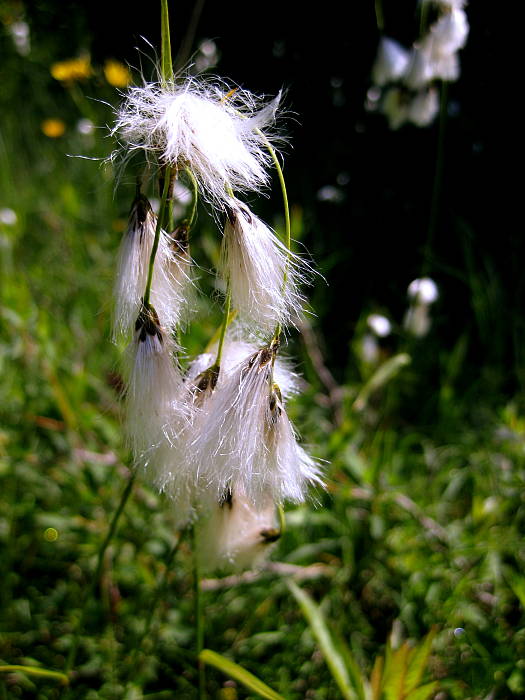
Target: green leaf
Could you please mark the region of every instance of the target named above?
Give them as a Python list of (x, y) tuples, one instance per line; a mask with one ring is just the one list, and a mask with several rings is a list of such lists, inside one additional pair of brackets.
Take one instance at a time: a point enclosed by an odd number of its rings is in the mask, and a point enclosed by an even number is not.
[(430, 654), (433, 641), (437, 630), (433, 627), (422, 642), (412, 650), (408, 671), (405, 684), (405, 692), (409, 693), (418, 687), (421, 682)]
[(250, 690), (256, 693), (260, 696), (269, 700), (284, 700), (283, 696), (280, 695), (247, 670), (223, 656), (209, 649), (205, 649), (200, 652), (199, 657), (200, 661), (206, 664), (214, 667), (242, 684)]
[(394, 377), (398, 374), (401, 369), (410, 364), (411, 360), (410, 356), (405, 353), (400, 353), (386, 361), (380, 366), (362, 388), (359, 393), (353, 404), (353, 408), (357, 411), (362, 411), (366, 406), (371, 395), (377, 391), (386, 384)]
[(34, 676), (37, 676), (60, 681), (63, 685), (69, 685), (69, 680), (68, 676), (60, 672), (47, 670), (43, 668), (20, 665), (2, 665), (0, 668), (0, 673), (2, 672), (13, 673), (18, 672)]
[(329, 668), (344, 698), (348, 700), (359, 700), (360, 696), (351, 685), (349, 674), (343, 658), (336, 646), (323, 616), (319, 608), (309, 595), (292, 581), (288, 580), (287, 585), (296, 599), (314, 634)]
[(407, 668), (407, 660), (410, 649), (406, 641), (399, 649), (392, 651), (389, 644), (387, 647), (383, 677), (383, 692), (386, 700), (403, 700), (405, 695), (404, 691)]
[(405, 700), (428, 700), (436, 691), (439, 685), (437, 681), (433, 681), (417, 688), (410, 693), (406, 696)]

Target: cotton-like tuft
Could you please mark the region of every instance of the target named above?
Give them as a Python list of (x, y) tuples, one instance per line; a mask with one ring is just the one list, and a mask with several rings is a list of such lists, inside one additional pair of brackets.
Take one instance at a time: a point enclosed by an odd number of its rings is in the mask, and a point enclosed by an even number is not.
[(299, 286), (307, 281), (309, 267), (298, 256), (290, 252), (274, 233), (242, 203), (235, 198), (227, 202), (227, 217), (225, 226), (220, 266), (222, 276), (229, 282), (233, 306), (239, 313), (241, 320), (249, 327), (254, 327), (270, 333), (279, 323), (283, 326), (293, 325), (300, 316), (304, 299)]
[(129, 89), (118, 113), (113, 133), (128, 151), (141, 150), (156, 157), (159, 163), (179, 168), (189, 167), (198, 181), (207, 200), (221, 208), (227, 197), (227, 188), (239, 191), (258, 191), (268, 183), (268, 168), (272, 162), (267, 147), (266, 139), (275, 140), (272, 130), (280, 100), (280, 94), (268, 104), (244, 90), (233, 88), (221, 81), (187, 78), (183, 83), (172, 82), (165, 86), (157, 83), (151, 83)]
[(192, 449), (197, 474), (207, 482), (211, 491), (218, 498), (226, 489), (241, 490), (255, 507), (260, 507), (267, 497), (278, 504), (286, 500), (302, 502), (310, 485), (321, 483), (319, 468), (313, 459), (298, 445), (295, 433), (287, 416), (279, 387), (275, 383), (273, 370), (276, 348), (267, 345), (238, 364), (217, 388), (207, 403), (205, 413), (197, 419)]
[[(147, 281), (150, 257), (155, 236), (156, 218), (146, 197), (137, 195), (131, 210), (127, 229), (122, 239), (118, 255), (116, 279), (114, 289), (115, 304), (113, 316), (113, 337), (115, 341), (120, 335), (129, 336), (140, 311)], [(163, 328), (173, 328), (187, 315), (188, 301), (191, 297), (191, 262), (185, 245), (161, 230), (155, 262), (151, 290), (151, 301)]]
[(275, 506), (270, 500), (257, 510), (240, 490), (226, 492), (219, 500), (203, 511), (198, 530), (199, 547), (197, 552), (202, 572), (212, 572), (216, 570), (235, 571), (256, 567), (269, 552), (272, 546), (280, 536)]

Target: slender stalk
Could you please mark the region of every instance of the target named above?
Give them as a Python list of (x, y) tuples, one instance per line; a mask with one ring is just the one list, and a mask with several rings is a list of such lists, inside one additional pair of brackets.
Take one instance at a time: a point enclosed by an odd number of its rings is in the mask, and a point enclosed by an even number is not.
[(2, 665), (0, 668), (0, 673), (4, 672), (9, 673), (19, 672), (60, 681), (62, 684), (66, 685), (70, 682), (68, 676), (60, 672), (52, 671), (38, 667), (19, 665)]
[(171, 167), (167, 166), (164, 171), (164, 181), (162, 194), (158, 216), (156, 225), (155, 236), (150, 256), (147, 281), (144, 296), (144, 306), (147, 308), (149, 304), (155, 259), (159, 244), (162, 228), (162, 224), (164, 219), (168, 201), (170, 188), (171, 172)]
[(161, 80), (164, 88), (168, 82), (173, 81), (174, 77), (171, 50), (171, 42), (169, 20), (168, 0), (161, 0)]
[(383, 33), (384, 29), (384, 16), (382, 0), (375, 0), (374, 4), (375, 6), (375, 12), (377, 28), (380, 33)]
[[(181, 531), (177, 540), (169, 553), (165, 563), (165, 569), (160, 581), (156, 588), (154, 596), (148, 609), (148, 613), (144, 627), (142, 632), (136, 641), (131, 657), (129, 665), (134, 674), (136, 670), (137, 657), (142, 648), (144, 640), (150, 633), (158, 606), (168, 587), (168, 578), (172, 564), (177, 553), (183, 538), (184, 530)], [(150, 644), (150, 652), (155, 649), (157, 635), (154, 630)]]
[(82, 598), (82, 609), (80, 617), (74, 633), (74, 638), (66, 663), (65, 671), (66, 675), (72, 669), (76, 659), (81, 633), (85, 623), (87, 612), (86, 602), (94, 592), (99, 582), (101, 575), (106, 551), (110, 544), (116, 531), (119, 519), (126, 505), (132, 491), (135, 479), (135, 473), (132, 473), (123, 492), (118, 506), (112, 518), (108, 532), (99, 549), (97, 559), (97, 565), (91, 583), (87, 588)]
[(195, 622), (196, 653), (198, 660), (198, 676), (199, 700), (204, 700), (205, 696), (205, 668), (204, 664), (199, 657), (204, 647), (204, 630), (202, 610), (202, 593), (200, 579), (201, 579), (197, 554), (198, 548), (198, 542), (197, 529), (194, 525), (192, 529), (193, 543), (194, 583)]
[(422, 276), (426, 275), (430, 267), (430, 261), (433, 242), (437, 227), (444, 167), (444, 150), (448, 98), (448, 83), (442, 82), (441, 86), (440, 107), (436, 161), (430, 209), (429, 222), (423, 258), (423, 267)]
[[(284, 271), (282, 288), (283, 294), (286, 287), (288, 276), (288, 272), (291, 256), (291, 222), (287, 190), (283, 171), (276, 153), (268, 139), (260, 129), (255, 129), (256, 133), (262, 138), (266, 147), (269, 152), (276, 169), (281, 189), (285, 222), (285, 238), (284, 242), (287, 249), (287, 263)], [(271, 342), (276, 344), (281, 334), (282, 328), (279, 322), (276, 326)]]
[(231, 290), (229, 281), (228, 279), (223, 321), (221, 326), (216, 359), (214, 365), (218, 370), (221, 364), (223, 347), (227, 328), (230, 322), (231, 310)]
[(196, 217), (198, 201), (198, 185), (197, 181), (190, 168), (186, 166), (185, 172), (191, 184), (193, 198), (192, 201), (192, 208), (190, 214), (187, 218), (185, 222), (188, 230), (192, 227)]

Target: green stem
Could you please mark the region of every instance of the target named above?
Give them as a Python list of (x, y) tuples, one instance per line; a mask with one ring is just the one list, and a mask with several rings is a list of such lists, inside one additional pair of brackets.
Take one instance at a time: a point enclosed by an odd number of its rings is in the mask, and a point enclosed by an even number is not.
[(379, 32), (383, 34), (384, 28), (384, 14), (383, 9), (382, 0), (375, 0), (375, 12), (377, 27)]
[(196, 216), (198, 201), (198, 185), (197, 181), (190, 168), (186, 166), (185, 172), (191, 184), (192, 191), (193, 197), (192, 204), (192, 208), (189, 216), (186, 220), (186, 224), (189, 231), (191, 228), (195, 220)]
[[(183, 538), (183, 531), (181, 531), (175, 544), (170, 551), (165, 564), (165, 569), (162, 578), (157, 587), (152, 601), (149, 607), (148, 613), (143, 631), (135, 643), (129, 666), (134, 674), (136, 671), (136, 663), (138, 654), (142, 649), (144, 640), (149, 635), (153, 622), (157, 608), (161, 600), (165, 596), (168, 586), (168, 578), (172, 564), (177, 553)], [(154, 634), (150, 643), (150, 651), (154, 651), (156, 644), (156, 634)]]
[(162, 229), (162, 225), (165, 215), (170, 188), (171, 172), (171, 167), (167, 166), (164, 171), (164, 181), (162, 194), (158, 216), (156, 225), (155, 236), (150, 256), (147, 281), (144, 296), (144, 306), (147, 308), (149, 304), (151, 289), (154, 267), (155, 259), (159, 244)]
[(196, 526), (194, 525), (192, 530), (193, 540), (194, 585), (195, 617), (196, 652), (198, 660), (198, 674), (199, 700), (204, 700), (205, 696), (205, 669), (204, 664), (199, 657), (204, 647), (204, 629), (202, 611), (202, 592), (200, 582), (200, 569), (198, 561), (198, 539)]
[(67, 659), (65, 670), (67, 674), (72, 669), (75, 662), (80, 640), (80, 635), (83, 629), (87, 613), (87, 600), (94, 592), (99, 582), (103, 566), (104, 558), (105, 553), (115, 533), (118, 522), (132, 491), (135, 479), (135, 473), (132, 473), (123, 492), (118, 506), (112, 518), (108, 532), (102, 544), (99, 549), (97, 560), (97, 565), (91, 583), (85, 591), (82, 601), (82, 608), (81, 615), (75, 630), (73, 642)]
[(30, 675), (58, 680), (65, 685), (69, 684), (69, 677), (63, 673), (35, 667), (20, 665), (2, 665), (0, 668), (0, 672), (12, 673), (17, 672), (21, 672)]
[(444, 167), (444, 148), (447, 112), (448, 83), (442, 81), (441, 88), (438, 141), (437, 146), (436, 164), (435, 168), (427, 238), (424, 249), (422, 277), (429, 272), (433, 241), (437, 227)]
[[(288, 272), (292, 253), (291, 248), (291, 222), (287, 190), (283, 171), (276, 153), (268, 139), (260, 129), (255, 129), (255, 132), (260, 136), (269, 152), (276, 169), (281, 189), (285, 222), (285, 244), (287, 251), (287, 261), (283, 277), (282, 293), (285, 290), (288, 278)], [(282, 330), (281, 325), (279, 322), (275, 328), (271, 343), (277, 342)]]
[(171, 50), (171, 45), (168, 4), (167, 0), (161, 0), (161, 81), (164, 88), (168, 82), (173, 81), (174, 77)]
[(231, 290), (229, 281), (228, 279), (227, 287), (225, 304), (223, 321), (221, 327), (217, 351), (217, 355), (214, 365), (218, 370), (221, 364), (223, 348), (227, 327), (230, 321), (231, 312)]

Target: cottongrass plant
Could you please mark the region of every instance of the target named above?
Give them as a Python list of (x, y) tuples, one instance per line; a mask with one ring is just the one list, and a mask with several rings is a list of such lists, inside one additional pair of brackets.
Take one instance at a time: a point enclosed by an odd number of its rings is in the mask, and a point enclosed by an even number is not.
[[(392, 130), (409, 123), (423, 128), (433, 122), (439, 111), (438, 81), (449, 82), (457, 81), (460, 75), (459, 51), (465, 46), (469, 31), (468, 19), (464, 9), (467, 0), (423, 0), (420, 4), (423, 27), (430, 11), (436, 15), (435, 21), (430, 24), (408, 50), (393, 38), (381, 36), (376, 57), (372, 70), (373, 85), (368, 92), (367, 107), (372, 110), (379, 109), (386, 117)], [(381, 19), (379, 29), (383, 30)]]
[[(284, 181), (274, 146), (280, 138), (276, 125), (281, 95), (267, 101), (217, 78), (192, 77), (173, 74), (165, 40), (158, 82), (129, 87), (117, 112), (113, 132), (118, 145), (110, 160), (125, 163), (140, 150), (149, 171), (157, 172), (161, 197), (157, 215), (139, 183), (118, 257), (112, 337), (127, 337), (123, 397), (125, 433), (135, 465), (152, 485), (170, 497), (179, 527), (191, 522), (207, 545), (200, 555), (201, 566), (207, 569), (251, 566), (278, 536), (274, 513), (286, 502), (301, 503), (307, 498), (311, 486), (323, 486), (319, 466), (300, 444), (286, 411), (286, 400), (298, 391), (299, 379), (279, 354), (284, 330), (298, 321), (305, 300), (300, 287), (308, 278), (312, 268), (291, 250), (289, 215)], [(189, 318), (192, 272), (189, 244), (199, 195), (212, 209), (215, 220), (224, 221), (219, 271), (226, 289), (223, 320), (216, 341), (183, 369), (184, 350), (180, 345), (180, 327)], [(258, 192), (270, 181), (269, 166), (276, 166), (285, 204), (286, 233), (283, 241), (238, 198), (239, 193)], [(174, 221), (173, 194), (182, 176), (193, 192), (192, 213), (180, 222)], [(237, 315), (233, 329), (229, 323)]]

